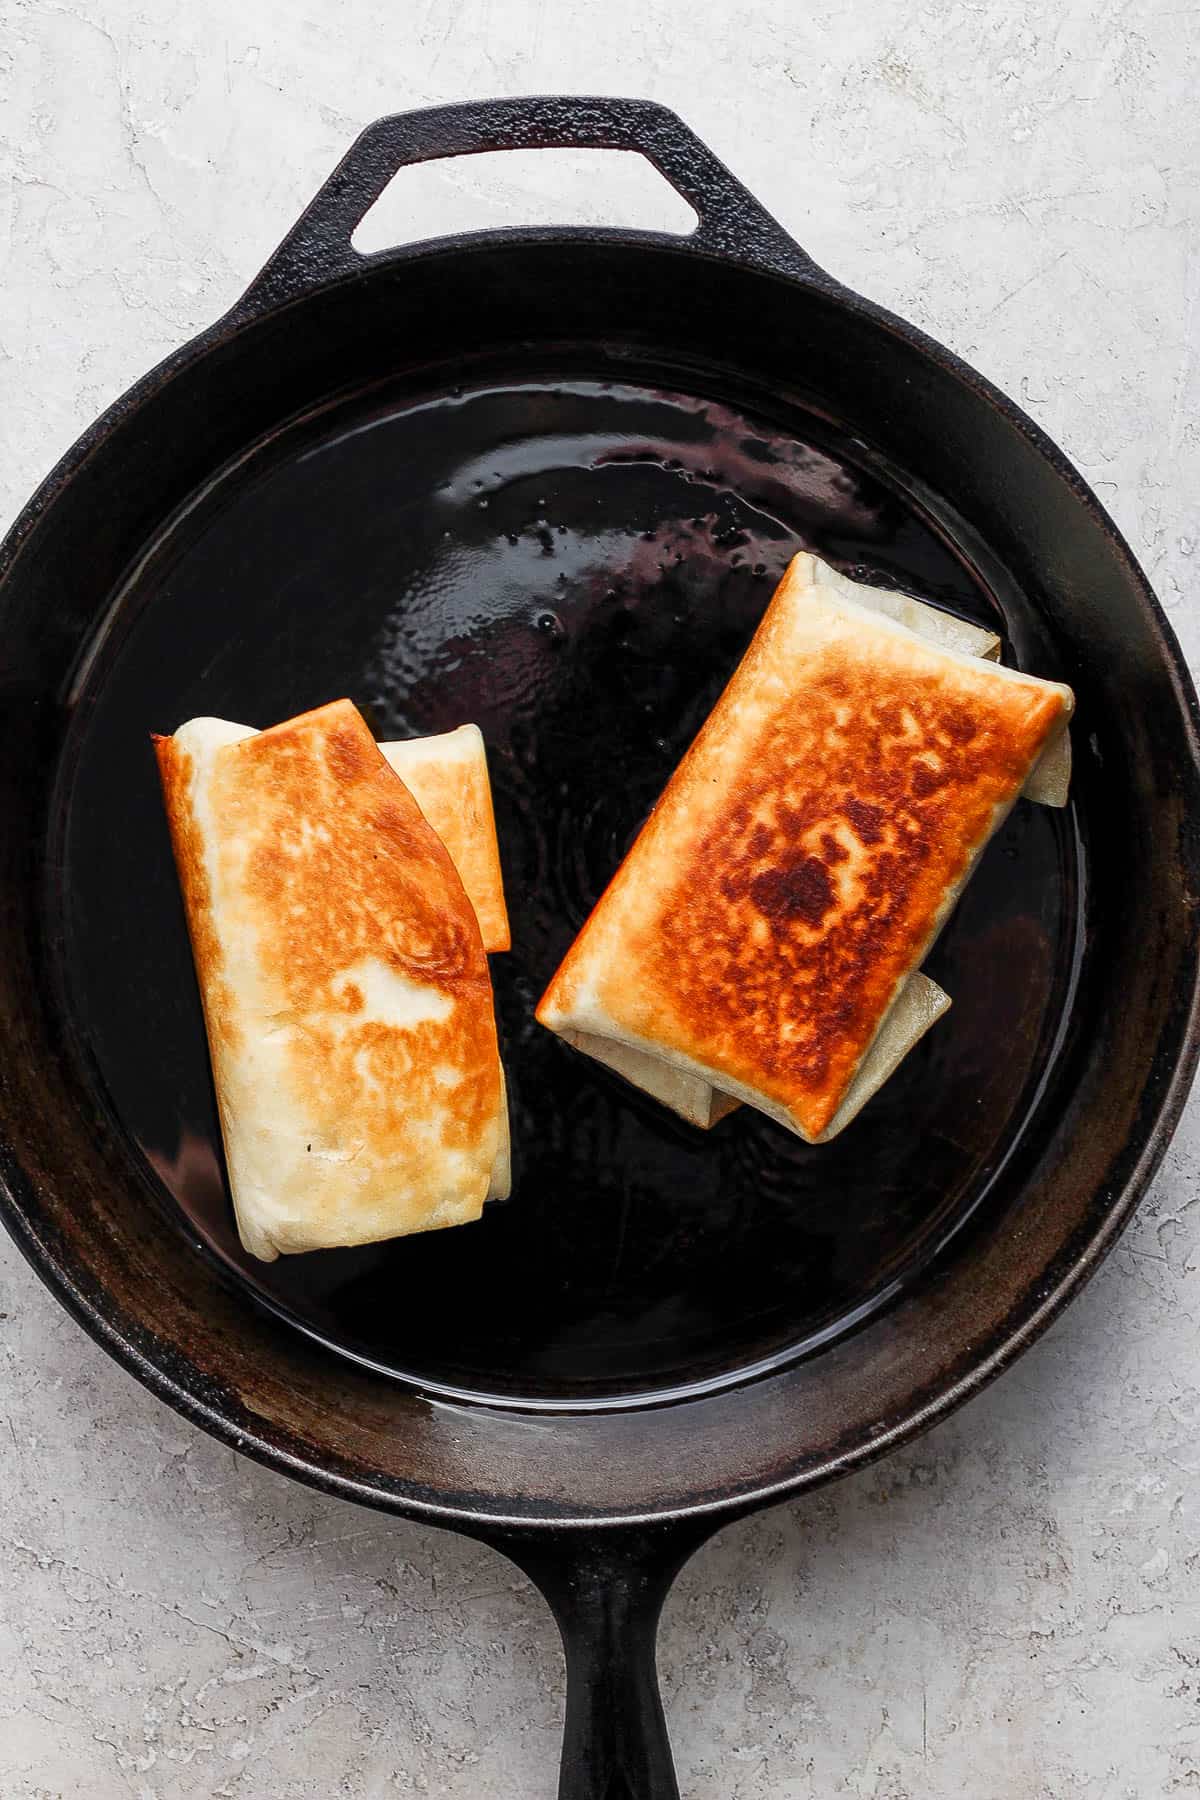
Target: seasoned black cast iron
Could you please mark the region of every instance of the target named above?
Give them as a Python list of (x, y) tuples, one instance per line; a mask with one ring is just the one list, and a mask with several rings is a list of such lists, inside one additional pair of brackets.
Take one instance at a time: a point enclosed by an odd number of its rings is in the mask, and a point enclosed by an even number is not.
[[(1077, 474), (1023, 415), (957, 359), (824, 275), (672, 113), (642, 102), (544, 98), (453, 107), (381, 121), (364, 134), (236, 308), (117, 403), (55, 470), (14, 527), (0, 564), (0, 996), (3, 1207), (8, 1226), (44, 1280), (101, 1344), (179, 1410), (247, 1453), (332, 1493), (470, 1532), (506, 1551), (542, 1585), (563, 1629), (569, 1675), (562, 1793), (574, 1797), (675, 1793), (654, 1673), (654, 1631), (665, 1590), (689, 1551), (728, 1518), (861, 1465), (947, 1412), (1028, 1345), (1097, 1264), (1143, 1192), (1178, 1116), (1196, 1060), (1198, 844), (1196, 704), (1170, 631), (1127, 549)], [(798, 546), (999, 627), (1009, 658), (1077, 689), (1075, 803), (1064, 816), (1022, 804), (984, 860), (930, 964), (955, 1006), (843, 1139), (811, 1150), (747, 1110), (702, 1138), (534, 1026), (535, 998), (739, 656), (785, 562)], [(232, 1234), (198, 1003), (147, 737), (199, 712), (265, 724), (345, 692), (386, 736), (479, 722), (490, 748), (516, 946), (493, 964), (513, 1097), (516, 1196), (471, 1228), (371, 1249), (250, 1264)], [(692, 237), (609, 230), (501, 230), (362, 258), (350, 234), (397, 168), (441, 155), (544, 145), (628, 148), (649, 157), (699, 214)]]

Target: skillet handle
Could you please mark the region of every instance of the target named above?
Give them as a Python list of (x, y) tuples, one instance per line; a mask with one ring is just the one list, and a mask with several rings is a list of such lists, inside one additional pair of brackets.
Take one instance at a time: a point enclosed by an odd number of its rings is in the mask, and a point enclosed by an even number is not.
[(665, 1598), (682, 1565), (717, 1526), (710, 1523), (601, 1530), (580, 1539), (571, 1534), (547, 1541), (544, 1535), (488, 1538), (523, 1569), (546, 1597), (560, 1629), (566, 1661), (566, 1702), (558, 1800), (680, 1800), (659, 1689), (656, 1660), (657, 1627)]
[[(366, 127), (234, 309), (238, 313), (284, 304), (317, 286), (362, 271), (380, 258), (357, 253), (350, 242), (355, 229), (399, 169), (423, 162), (502, 149), (559, 148), (629, 150), (643, 155), (696, 211), (699, 226), (685, 241), (701, 250), (804, 279), (829, 280), (785, 230), (674, 112), (654, 101), (602, 97), (543, 96), (466, 102), (389, 116)], [(661, 241), (680, 241), (662, 233), (637, 233)]]

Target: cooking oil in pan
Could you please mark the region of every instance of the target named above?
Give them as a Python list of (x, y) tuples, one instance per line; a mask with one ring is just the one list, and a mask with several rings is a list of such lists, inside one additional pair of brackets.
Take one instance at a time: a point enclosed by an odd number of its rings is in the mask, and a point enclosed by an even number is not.
[[(986, 1197), (1014, 1155), (1065, 1004), (1076, 934), (1077, 854), (1070, 818), (1020, 805), (983, 861), (929, 966), (955, 1003), (850, 1130), (828, 1147), (811, 1148), (746, 1108), (702, 1135), (544, 1032), (532, 1019), (538, 996), (740, 657), (788, 558), (807, 547), (856, 577), (900, 586), (1004, 631), (1010, 655), (1047, 675), (1056, 671), (1035, 616), (959, 527), (811, 418), (748, 418), (716, 396), (605, 380), (506, 381), (492, 371), (474, 384), (416, 395), (376, 389), (298, 420), (200, 496), (151, 549), (115, 608), (75, 708), (66, 826), (66, 935), (74, 1006), (105, 1100), (152, 1171), (170, 1227), (189, 1229), (265, 1303), (338, 1349), (433, 1390), (533, 1406), (616, 1405), (729, 1382), (826, 1342), (902, 1289), (970, 1213), (986, 1229)], [(265, 725), (344, 693), (360, 703), (381, 738), (437, 732), (474, 720), (488, 743), (514, 948), (492, 962), (512, 1107), (516, 1186), (478, 1225), (369, 1248), (255, 1263), (239, 1250), (225, 1187), (201, 1017), (148, 737), (204, 713)], [(127, 832), (120, 860), (106, 841), (113, 792), (123, 796)]]

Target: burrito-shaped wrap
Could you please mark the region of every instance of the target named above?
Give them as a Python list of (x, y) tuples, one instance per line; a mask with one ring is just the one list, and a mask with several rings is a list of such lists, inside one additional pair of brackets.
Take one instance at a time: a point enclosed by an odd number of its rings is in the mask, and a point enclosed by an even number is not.
[(243, 1244), (255, 1256), (364, 1243), (471, 1220), (505, 1181), (507, 1123), (488, 968), (475, 914), (448, 853), (349, 701), (339, 701), (260, 733), (219, 720), (195, 719), (155, 744), (201, 992), (233, 1200)]
[(986, 644), (935, 642), (874, 602), (878, 599), (804, 554), (793, 560), (741, 664), (556, 974), (538, 1008), (538, 1020), (673, 1105), (679, 1076), (696, 1084), (686, 1095), (698, 1123), (712, 1123), (723, 1109), (703, 1089), (752, 1104), (809, 1141), (825, 1141), (843, 1128), (950, 1002), (918, 969), (986, 844), (1065, 729), (1074, 705), (1070, 689), (986, 661)]
[(381, 753), (400, 776), (451, 856), (479, 920), (484, 946), (489, 953), (509, 950), (511, 944), (484, 741), (476, 725), (465, 725), (449, 733), (380, 744)]
[[(855, 582), (812, 556), (804, 556), (797, 571), (814, 585), (886, 615), (936, 645), (994, 662), (1000, 658), (1000, 636), (906, 593)], [(695, 1075), (687, 1073), (650, 1054), (616, 1042), (564, 1029), (560, 1035), (694, 1124), (706, 1130), (742, 1103)], [(890, 1075), (932, 1023), (950, 1007), (949, 997), (927, 977), (918, 973), (911, 978), (884, 1020), (827, 1135), (843, 1128)], [(1065, 728), (1053, 734), (1022, 788), (1024, 798), (1057, 807), (1067, 804), (1071, 765), (1070, 732)]]

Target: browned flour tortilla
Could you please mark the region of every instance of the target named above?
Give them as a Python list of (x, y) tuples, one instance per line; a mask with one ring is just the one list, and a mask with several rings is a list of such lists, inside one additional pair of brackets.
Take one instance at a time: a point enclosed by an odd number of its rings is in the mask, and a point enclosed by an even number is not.
[(507, 1118), (486, 957), (475, 912), (448, 852), (348, 701), (338, 701), (261, 733), (217, 720), (194, 720), (155, 744), (203, 1002), (233, 1200), (244, 1245), (255, 1256), (366, 1242), (476, 1219), (488, 1197), (507, 1191)]
[[(484, 741), (478, 727), (468, 724), (443, 734), (378, 744), (381, 754), (399, 776), (449, 854), (476, 913), (485, 950), (490, 953), (509, 950), (511, 942)], [(219, 725), (243, 738), (254, 734), (249, 728), (220, 721), (206, 721), (209, 727)]]
[(484, 742), (478, 727), (468, 724), (446, 734), (379, 744), (380, 751), (408, 788), (451, 857), (479, 919), (484, 946), (488, 952), (508, 951), (511, 943)]
[(860, 587), (805, 554), (793, 560), (736, 672), (559, 969), (538, 1007), (538, 1020), (704, 1127), (744, 1100), (812, 1142), (836, 1135), (949, 1004), (947, 997), (918, 970), (984, 847), (1023, 790), (1057, 805), (1065, 799), (1071, 690), (991, 663), (997, 640), (905, 597)]

